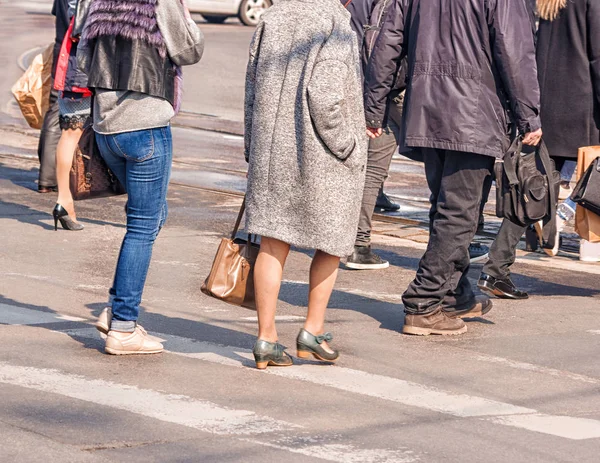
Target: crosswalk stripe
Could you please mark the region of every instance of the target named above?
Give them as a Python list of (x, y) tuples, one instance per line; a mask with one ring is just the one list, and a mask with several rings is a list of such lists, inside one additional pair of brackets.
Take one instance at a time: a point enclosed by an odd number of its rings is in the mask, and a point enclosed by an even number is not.
[(0, 303), (0, 324), (19, 325), (31, 325), (57, 323), (61, 323), (69, 321), (85, 321), (85, 319), (81, 318), (63, 315), (52, 312), (46, 312)]
[[(264, 373), (331, 387), (336, 389), (423, 409), (459, 417), (472, 417), (507, 426), (519, 428), (573, 440), (600, 438), (600, 421), (584, 418), (545, 414), (533, 409), (475, 396), (445, 392), (439, 389), (404, 380), (337, 366), (329, 367), (318, 365), (303, 364), (279, 369), (268, 369)], [(220, 345), (167, 334), (155, 333), (168, 341), (166, 345), (169, 353), (181, 356), (239, 368), (253, 367), (252, 352), (246, 349)], [(93, 328), (89, 329), (65, 330), (61, 332), (75, 337), (94, 338), (98, 335)], [(262, 373), (254, 369), (248, 371)]]
[(362, 449), (340, 441), (334, 437), (328, 442), (320, 436), (311, 435), (298, 425), (255, 414), (250, 411), (225, 408), (207, 401), (195, 399), (188, 396), (169, 394), (103, 380), (91, 379), (54, 370), (13, 365), (0, 361), (0, 383), (56, 394), (161, 420), (220, 435), (225, 435), (264, 446), (268, 446), (329, 461), (353, 463), (411, 463), (419, 461), (419, 457), (410, 450)]

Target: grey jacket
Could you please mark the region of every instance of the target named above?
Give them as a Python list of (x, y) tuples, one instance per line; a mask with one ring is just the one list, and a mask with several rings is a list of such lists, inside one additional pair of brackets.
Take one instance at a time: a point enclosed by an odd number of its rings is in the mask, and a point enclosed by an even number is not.
[(410, 147), (430, 147), (502, 157), (509, 145), (509, 113), (520, 132), (524, 133), (537, 130), (541, 127), (539, 115), (540, 99), (530, 13), (524, 0), (395, 0), (383, 26), (371, 57), (366, 77), (365, 105), (367, 124), (374, 127), (381, 126), (385, 109), (385, 104), (402, 56), (408, 56), (408, 82), (405, 102), (404, 145)]
[(338, 0), (280, 0), (264, 14), (252, 41), (247, 72), (245, 112), (245, 150), (249, 165), (247, 200), (247, 224), (249, 232), (278, 239), (296, 246), (321, 250), (333, 255), (346, 256), (353, 250), (363, 190), (367, 148), (362, 97), (359, 54), (356, 36), (350, 26), (350, 16)]

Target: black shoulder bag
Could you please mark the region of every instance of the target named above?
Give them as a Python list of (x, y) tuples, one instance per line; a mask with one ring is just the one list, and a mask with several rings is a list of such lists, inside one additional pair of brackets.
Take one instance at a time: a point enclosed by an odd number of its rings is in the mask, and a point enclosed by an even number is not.
[(543, 141), (538, 147), (524, 147), (521, 137), (516, 137), (504, 157), (503, 162), (496, 163), (495, 169), (497, 198), (496, 209), (497, 216), (508, 220), (520, 226), (526, 227), (541, 220), (547, 223), (551, 221), (556, 212), (560, 179), (560, 174), (556, 170), (553, 162)]
[(600, 216), (600, 157), (597, 157), (590, 165), (576, 185), (571, 196), (572, 200), (586, 209)]

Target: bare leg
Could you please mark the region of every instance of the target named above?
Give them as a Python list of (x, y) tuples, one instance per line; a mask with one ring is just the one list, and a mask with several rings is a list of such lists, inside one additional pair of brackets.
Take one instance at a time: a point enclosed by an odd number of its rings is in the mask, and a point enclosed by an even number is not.
[(289, 253), (290, 245), (277, 239), (262, 237), (260, 251), (255, 265), (254, 274), (256, 303), (258, 315), (259, 330), (258, 338), (269, 342), (275, 342), (278, 338), (275, 323), (275, 315), (285, 262)]
[[(324, 331), (325, 312), (327, 308), (337, 277), (340, 258), (320, 251), (316, 251), (311, 265), (310, 274), (310, 285), (308, 313), (304, 329), (314, 335), (321, 335)], [(325, 341), (322, 345), (326, 350), (330, 350)]]
[(73, 158), (74, 153), (82, 133), (81, 129), (63, 130), (58, 144), (56, 156), (58, 196), (57, 202), (65, 208), (72, 220), (76, 220), (73, 198), (70, 189), (69, 180), (70, 170), (72, 166)]

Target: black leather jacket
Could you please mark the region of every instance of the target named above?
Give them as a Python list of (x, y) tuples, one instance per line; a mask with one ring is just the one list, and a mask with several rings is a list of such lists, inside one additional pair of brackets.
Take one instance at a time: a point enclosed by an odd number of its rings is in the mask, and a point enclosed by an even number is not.
[(524, 0), (393, 0), (392, 10), (388, 14), (373, 51), (365, 78), (365, 112), (368, 126), (380, 127), (385, 110), (386, 99), (391, 89), (398, 64), (405, 55), (408, 59), (408, 84), (405, 102), (404, 145), (408, 147), (430, 147), (502, 157), (509, 144), (509, 110), (519, 130), (524, 133), (540, 129), (539, 107), (540, 98), (530, 13)]
[(112, 90), (128, 90), (166, 99), (173, 105), (175, 101), (175, 68), (168, 56), (161, 57), (157, 48), (151, 46), (141, 40), (131, 40), (113, 36), (104, 36), (88, 41), (82, 41), (79, 47), (78, 59), (83, 71), (89, 76), (88, 87)]

